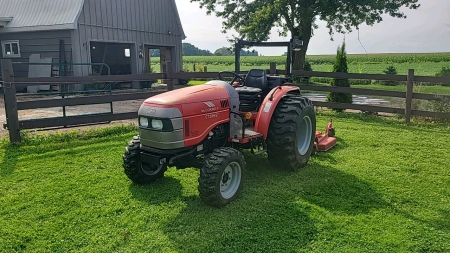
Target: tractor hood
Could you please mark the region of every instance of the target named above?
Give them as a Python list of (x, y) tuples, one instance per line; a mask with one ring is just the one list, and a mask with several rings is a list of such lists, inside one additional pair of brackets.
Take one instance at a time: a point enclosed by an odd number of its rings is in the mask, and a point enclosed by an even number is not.
[(145, 100), (144, 103), (150, 105), (150, 104), (163, 106), (178, 105), (209, 101), (212, 100), (223, 99), (228, 98), (228, 93), (226, 89), (221, 86), (210, 85), (204, 84), (206, 85), (200, 85), (183, 88), (170, 91), (157, 95), (151, 97)]
[(225, 82), (221, 81), (212, 81), (206, 84), (182, 88), (156, 95), (149, 98), (144, 101), (139, 112), (140, 115), (144, 115), (146, 111), (155, 110), (160, 111), (162, 110), (157, 108), (170, 108), (174, 109), (177, 108), (184, 117), (189, 116), (217, 112), (223, 110), (228, 110), (230, 107), (230, 98), (233, 100), (232, 103), (237, 108), (238, 106), (237, 94), (232, 87), (232, 86)]

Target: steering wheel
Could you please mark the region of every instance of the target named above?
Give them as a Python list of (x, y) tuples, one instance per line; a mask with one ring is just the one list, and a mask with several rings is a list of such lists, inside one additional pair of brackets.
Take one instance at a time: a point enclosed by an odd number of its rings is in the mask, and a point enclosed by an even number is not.
[(229, 83), (234, 87), (236, 87), (236, 86), (233, 85), (235, 81), (239, 80), (239, 85), (237, 87), (239, 87), (243, 86), (244, 84), (245, 79), (243, 77), (238, 74), (234, 72), (226, 71), (221, 71), (223, 72), (219, 72), (219, 79), (224, 81), (223, 73), (224, 74), (230, 74), (234, 76), (233, 80)]

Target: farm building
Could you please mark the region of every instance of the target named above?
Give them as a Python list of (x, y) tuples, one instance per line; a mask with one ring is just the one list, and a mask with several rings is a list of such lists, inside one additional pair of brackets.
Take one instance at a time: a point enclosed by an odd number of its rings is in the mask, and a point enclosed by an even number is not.
[[(175, 71), (182, 70), (182, 41), (185, 37), (179, 16), (175, 0), (38, 0), (0, 0), (0, 38), (1, 44), (0, 57), (12, 59), (16, 76), (24, 77), (49, 76), (56, 73), (62, 75), (70, 75), (81, 76), (95, 73), (108, 74), (107, 67), (90, 63), (106, 63), (110, 68), (111, 74), (139, 74), (149, 69), (150, 59), (150, 49), (160, 50), (161, 62), (173, 61)], [(49, 63), (70, 63), (64, 67), (53, 66), (53, 72)], [(43, 62), (48, 64), (36, 65), (22, 64), (25, 62)], [(164, 69), (153, 69), (158, 72)]]

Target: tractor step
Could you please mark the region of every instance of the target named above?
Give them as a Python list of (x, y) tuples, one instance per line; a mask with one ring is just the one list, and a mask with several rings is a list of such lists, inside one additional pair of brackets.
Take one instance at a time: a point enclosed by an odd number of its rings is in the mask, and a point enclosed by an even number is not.
[(260, 138), (262, 138), (263, 135), (262, 134), (255, 131), (249, 128), (246, 128), (244, 134), (244, 138), (229, 138), (229, 140), (230, 142), (239, 143), (243, 144), (248, 143), (253, 139)]
[(250, 138), (250, 139), (258, 137), (261, 137), (262, 135), (262, 134), (250, 129), (245, 129), (245, 133), (244, 134), (245, 138)]

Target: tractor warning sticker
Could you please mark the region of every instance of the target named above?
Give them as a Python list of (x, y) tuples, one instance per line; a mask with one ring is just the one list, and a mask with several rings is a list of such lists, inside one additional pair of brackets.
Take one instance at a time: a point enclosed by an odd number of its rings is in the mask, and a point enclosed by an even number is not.
[(265, 113), (269, 112), (270, 108), (271, 108), (272, 102), (267, 102), (264, 107), (263, 112)]

